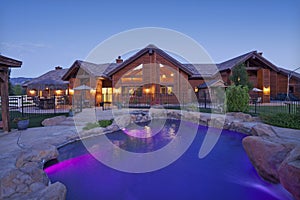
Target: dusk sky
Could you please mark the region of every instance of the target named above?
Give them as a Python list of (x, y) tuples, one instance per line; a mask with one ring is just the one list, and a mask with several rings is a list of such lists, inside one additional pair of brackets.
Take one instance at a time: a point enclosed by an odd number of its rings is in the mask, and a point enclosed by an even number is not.
[(14, 69), (11, 77), (37, 77), (59, 65), (65, 68), (69, 68), (76, 59), (84, 60), (91, 50), (103, 41), (113, 35), (130, 29), (146, 27), (161, 27), (176, 30), (196, 40), (210, 55), (214, 62), (218, 63), (253, 50), (262, 51), (264, 56), (277, 66), (292, 69), (300, 67), (300, 1), (261, 1), (257, 0), (245, 1), (164, 1), (160, 0), (142, 1), (66, 1), (51, 0), (47, 1), (34, 1), (30, 0), (24, 1), (0, 0), (1, 4), (0, 13), (0, 54), (23, 61), (22, 69)]

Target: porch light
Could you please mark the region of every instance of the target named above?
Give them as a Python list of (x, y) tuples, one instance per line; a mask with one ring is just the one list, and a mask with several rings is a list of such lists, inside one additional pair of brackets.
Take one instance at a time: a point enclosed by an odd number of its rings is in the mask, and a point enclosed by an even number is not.
[(57, 90), (54, 92), (58, 95), (62, 94), (62, 90)]
[(96, 92), (96, 90), (95, 89), (91, 89), (90, 92), (91, 94), (95, 94)]
[(266, 95), (270, 95), (270, 87), (263, 87), (263, 94)]
[(74, 95), (74, 90), (73, 89), (69, 89), (69, 95)]
[(36, 91), (35, 90), (31, 90), (29, 91), (30, 95), (35, 95), (36, 93)]
[(194, 90), (196, 94), (199, 90), (198, 87), (195, 87)]

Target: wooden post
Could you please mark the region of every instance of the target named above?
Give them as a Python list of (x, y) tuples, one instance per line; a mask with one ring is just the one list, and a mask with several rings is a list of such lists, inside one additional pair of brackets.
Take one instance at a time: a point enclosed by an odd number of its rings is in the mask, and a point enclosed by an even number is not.
[(21, 61), (16, 60), (0, 55), (0, 80), (1, 98), (2, 118), (3, 125), (3, 129), (5, 132), (9, 132), (10, 130), (10, 126), (9, 122), (10, 118), (9, 113), (9, 95), (8, 86), (9, 78), (8, 71), (10, 67), (21, 67), (22, 63)]
[(10, 119), (9, 114), (9, 102), (8, 85), (8, 69), (6, 68), (1, 68), (0, 74), (1, 84), (1, 100), (2, 112), (2, 116), (3, 128), (4, 132), (8, 132), (10, 131), (10, 127), (9, 120)]

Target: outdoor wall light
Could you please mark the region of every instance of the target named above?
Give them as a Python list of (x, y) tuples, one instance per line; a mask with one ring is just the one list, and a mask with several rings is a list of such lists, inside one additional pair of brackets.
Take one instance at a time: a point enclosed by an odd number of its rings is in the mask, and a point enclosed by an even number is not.
[(74, 94), (74, 90), (73, 89), (69, 89), (69, 95), (73, 95)]
[(90, 92), (91, 94), (95, 94), (96, 92), (96, 90), (95, 89), (91, 89)]
[(35, 95), (36, 93), (36, 91), (35, 90), (31, 90), (29, 91), (30, 95)]
[(55, 94), (56, 93), (58, 95), (62, 94), (62, 90), (56, 90)]
[(197, 93), (199, 89), (197, 88), (199, 87), (195, 87), (194, 89), (195, 93)]
[(263, 87), (263, 94), (266, 95), (270, 95), (270, 87)]

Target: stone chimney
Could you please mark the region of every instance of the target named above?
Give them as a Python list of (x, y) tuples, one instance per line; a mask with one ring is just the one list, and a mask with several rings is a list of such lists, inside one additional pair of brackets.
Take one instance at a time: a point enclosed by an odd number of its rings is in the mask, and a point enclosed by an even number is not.
[(122, 63), (123, 62), (123, 58), (122, 60), (121, 56), (118, 56), (117, 60), (116, 58), (116, 63)]
[(58, 66), (54, 68), (56, 69), (54, 70), (61, 70), (63, 68), (59, 66)]

